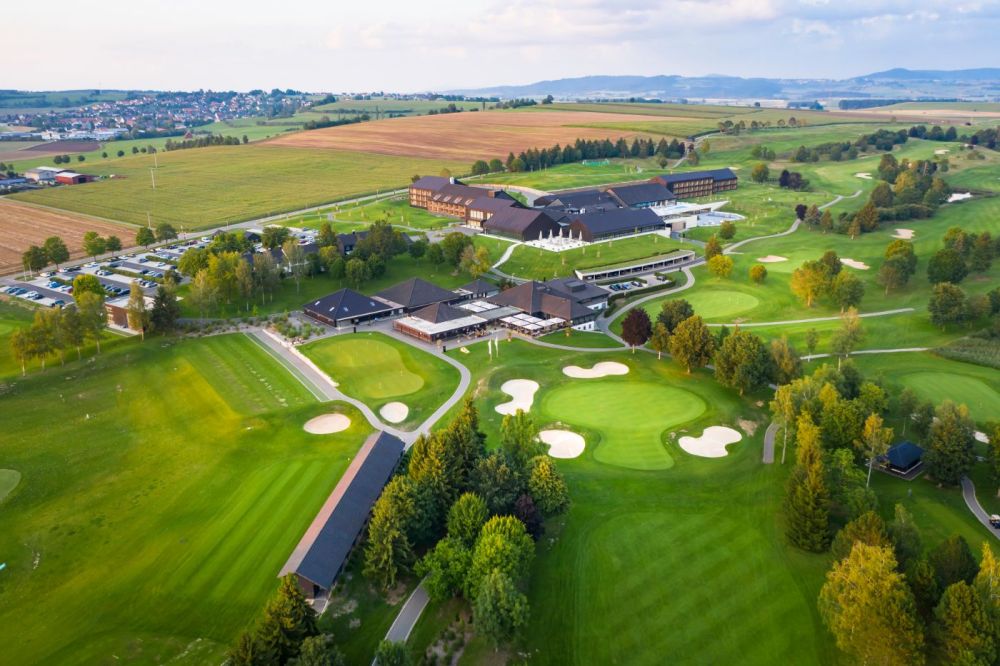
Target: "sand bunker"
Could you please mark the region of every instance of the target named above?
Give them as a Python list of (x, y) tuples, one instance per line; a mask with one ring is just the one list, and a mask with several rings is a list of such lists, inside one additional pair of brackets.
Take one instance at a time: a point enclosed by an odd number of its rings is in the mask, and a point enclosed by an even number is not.
[(854, 260), (849, 258), (841, 258), (841, 263), (849, 267), (860, 270), (869, 270), (869, 266), (863, 262)]
[(935, 156), (936, 155), (942, 155), (947, 154), (951, 151), (948, 149), (938, 149), (934, 151)]
[(913, 238), (915, 233), (913, 229), (900, 229), (898, 228), (894, 230), (896, 233), (892, 236), (893, 238), (909, 240)]
[(690, 454), (702, 457), (713, 458), (726, 457), (728, 453), (726, 445), (741, 441), (742, 437), (738, 431), (728, 427), (720, 426), (712, 426), (705, 429), (701, 437), (682, 436), (679, 440), (679, 444), (683, 450)]
[(985, 432), (979, 431), (974, 431), (974, 437), (977, 441), (981, 443), (988, 444), (989, 442), (989, 438)]
[(872, 180), (872, 176), (870, 172), (860, 172), (853, 175), (856, 175), (854, 176), (859, 178), (868, 180)]
[(555, 458), (569, 459), (578, 457), (584, 451), (585, 445), (585, 440), (579, 434), (565, 430), (550, 429), (552, 430), (543, 430), (539, 432), (539, 439), (549, 446), (549, 455)]
[(563, 367), (564, 374), (573, 378), (599, 378), (612, 375), (623, 375), (628, 374), (629, 370), (628, 366), (618, 362), (599, 362), (589, 369), (574, 365)]
[(948, 203), (951, 203), (964, 200), (969, 199), (973, 196), (971, 192), (965, 192), (963, 193), (952, 193), (947, 200)]
[(501, 387), (501, 391), (511, 396), (511, 400), (505, 403), (499, 405), (495, 408), (498, 413), (506, 415), (513, 415), (519, 410), (526, 412), (530, 411), (535, 394), (539, 388), (539, 384), (533, 380), (519, 379), (506, 381)]
[(763, 263), (776, 263), (781, 262), (788, 261), (788, 258), (786, 257), (775, 255), (769, 255), (757, 258), (757, 261)]
[(346, 416), (342, 414), (326, 414), (314, 418), (308, 421), (303, 427), (306, 432), (319, 435), (330, 434), (346, 430), (350, 425), (350, 419)]
[(0, 469), (0, 503), (19, 485), (21, 478), (20, 472), (10, 469)]
[(382, 406), (379, 412), (381, 417), (389, 423), (399, 423), (405, 420), (408, 415), (409, 409), (406, 404), (399, 402), (390, 402)]

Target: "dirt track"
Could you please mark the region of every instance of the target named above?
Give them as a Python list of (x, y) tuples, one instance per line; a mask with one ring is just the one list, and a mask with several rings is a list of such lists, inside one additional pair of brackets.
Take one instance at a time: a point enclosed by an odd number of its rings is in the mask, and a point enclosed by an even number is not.
[(268, 141), (272, 145), (347, 150), (446, 159), (481, 159), (504, 158), (509, 151), (517, 152), (530, 148), (549, 147), (556, 143), (564, 145), (577, 139), (632, 137), (640, 132), (579, 126), (596, 124), (625, 123), (635, 127), (647, 123), (690, 119), (630, 114), (548, 111), (488, 111), (399, 118), (296, 133)]
[(85, 232), (94, 231), (104, 236), (117, 235), (127, 247), (134, 242), (134, 227), (96, 220), (64, 212), (34, 207), (7, 199), (0, 198), (0, 274), (6, 274), (21, 269), (21, 254), (32, 244), (41, 245), (48, 236), (60, 236), (66, 243), (73, 258), (83, 257), (82, 238)]

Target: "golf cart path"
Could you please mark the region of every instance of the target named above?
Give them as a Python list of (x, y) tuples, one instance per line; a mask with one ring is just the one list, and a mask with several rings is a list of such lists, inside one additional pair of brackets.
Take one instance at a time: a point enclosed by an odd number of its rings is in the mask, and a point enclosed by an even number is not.
[(429, 596), (422, 580), (408, 598), (387, 632), (384, 639), (393, 642), (405, 642), (423, 611), (429, 601)]
[(990, 525), (989, 520), (989, 515), (981, 506), (976, 496), (974, 484), (967, 476), (963, 476), (961, 483), (963, 498), (967, 506), (980, 523), (984, 525), (993, 536), (1000, 539), (1000, 535), (995, 528)]
[[(862, 350), (855, 350), (846, 356), (864, 354), (879, 354), (902, 353), (910, 353), (925, 352), (930, 350), (930, 348), (924, 347), (915, 347), (911, 348), (872, 349)], [(804, 355), (801, 360), (808, 361), (823, 358), (836, 358), (838, 355), (834, 353), (818, 353), (820, 354)]]
[(764, 437), (764, 443), (762, 461), (765, 464), (773, 464), (774, 460), (774, 456), (775, 438), (779, 428), (778, 423), (772, 422), (766, 430)]
[(516, 248), (523, 244), (520, 242), (511, 242), (499, 259), (492, 266), (493, 269), (496, 269), (507, 261), (509, 260)]
[[(710, 327), (733, 326), (738, 326), (741, 328), (788, 325), (802, 324), (818, 322), (837, 321), (841, 319), (840, 315), (769, 322), (713, 323), (705, 324)], [(859, 318), (864, 318), (886, 316), (914, 312), (916, 308), (910, 307), (897, 309), (859, 314)]]

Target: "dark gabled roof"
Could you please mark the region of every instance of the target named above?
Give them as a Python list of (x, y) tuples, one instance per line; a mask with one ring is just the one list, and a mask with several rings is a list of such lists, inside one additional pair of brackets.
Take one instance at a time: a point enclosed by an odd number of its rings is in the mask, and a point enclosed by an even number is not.
[(434, 284), (418, 278), (412, 278), (387, 288), (377, 293), (376, 296), (399, 304), (409, 310), (426, 306), (435, 303), (453, 301), (458, 297), (454, 292), (446, 290)]
[(477, 279), (464, 285), (455, 290), (457, 292), (466, 292), (472, 294), (490, 293), (499, 291), (499, 287), (495, 284), (477, 277)]
[(554, 290), (542, 282), (529, 281), (506, 290), (495, 296), (488, 298), (489, 302), (503, 306), (513, 306), (531, 315), (542, 314), (548, 317), (558, 317), (567, 321), (571, 321), (581, 317), (593, 314), (591, 310), (563, 292)]
[(622, 205), (627, 207), (649, 203), (676, 199), (675, 195), (660, 183), (651, 182), (631, 185), (618, 186), (608, 189), (608, 193), (614, 196)]
[[(419, 178), (411, 184), (410, 188), (433, 190), (437, 190), (446, 185), (451, 184), (451, 179), (446, 177), (432, 176), (424, 176)], [(454, 183), (458, 183), (457, 179)]]
[(621, 233), (656, 226), (664, 226), (663, 221), (650, 209), (638, 209), (622, 208), (612, 210), (578, 214), (571, 216), (571, 223), (579, 222), (589, 229), (593, 235), (602, 235), (612, 233)]
[(458, 204), (469, 206), (478, 199), (482, 197), (489, 197), (491, 191), (483, 188), (475, 187), (457, 183), (455, 184), (447, 184), (437, 189), (430, 199), (436, 202)]
[(611, 294), (610, 290), (592, 283), (581, 280), (577, 278), (555, 278), (544, 282), (545, 286), (554, 292), (562, 294), (579, 302), (588, 301), (596, 298), (607, 297)]
[(488, 231), (494, 231), (521, 234), (537, 221), (554, 230), (558, 230), (558, 224), (543, 211), (514, 207), (508, 207), (498, 211), (485, 221), (483, 227)]
[(597, 189), (589, 189), (556, 193), (535, 199), (535, 206), (557, 206), (576, 209), (595, 207), (615, 207), (619, 205), (612, 196), (605, 192)]
[(403, 441), (382, 431), (373, 434), (367, 439), (281, 570), (279, 576), (294, 573), (329, 591), (345, 562), (353, 546), (364, 527), (374, 504), (397, 467), (404, 449)]
[(344, 318), (350, 318), (394, 310), (400, 307), (395, 303), (389, 303), (378, 297), (370, 297), (353, 290), (345, 288), (305, 305), (304, 310), (313, 312), (322, 316), (337, 320)]
[(665, 183), (673, 183), (710, 178), (714, 180), (733, 180), (737, 178), (734, 172), (728, 168), (697, 171), (671, 174), (660, 174), (652, 179)]
[(520, 207), (516, 201), (510, 198), (501, 198), (486, 196), (480, 196), (468, 206), (475, 210), (481, 210), (491, 212), (496, 212), (511, 207)]
[(894, 467), (904, 469), (908, 469), (921, 460), (923, 453), (923, 449), (917, 445), (908, 441), (904, 441), (888, 450), (886, 456), (890, 464)]
[(412, 316), (433, 323), (442, 323), (471, 316), (469, 311), (454, 307), (444, 303), (436, 303), (420, 309), (413, 313)]

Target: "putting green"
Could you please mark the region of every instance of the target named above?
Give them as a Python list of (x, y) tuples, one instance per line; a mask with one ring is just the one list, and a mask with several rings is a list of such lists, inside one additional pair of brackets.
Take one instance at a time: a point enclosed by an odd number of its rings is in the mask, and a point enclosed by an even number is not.
[(540, 407), (545, 415), (562, 422), (595, 430), (600, 434), (600, 441), (594, 453), (595, 459), (603, 463), (639, 470), (659, 470), (673, 467), (674, 461), (661, 442), (664, 431), (692, 420), (705, 412), (707, 406), (701, 398), (683, 389), (650, 382), (579, 380), (561, 384), (543, 395)]
[(730, 290), (707, 290), (693, 293), (689, 296), (685, 296), (694, 309), (696, 314), (700, 315), (707, 320), (731, 317), (738, 314), (750, 311), (758, 306), (761, 302), (755, 296), (738, 291)]
[(967, 405), (973, 418), (980, 419), (994, 418), (1000, 411), (1000, 394), (990, 385), (978, 378), (951, 373), (931, 371), (918, 371), (899, 376), (899, 381), (912, 390), (922, 399), (938, 402), (946, 398), (958, 403)]
[(8, 469), (0, 469), (0, 503), (6, 498), (8, 494), (14, 490), (20, 482), (21, 476), (19, 471)]
[(362, 399), (370, 398), (376, 400), (408, 395), (421, 389), (425, 384), (422, 376), (410, 370), (399, 352), (394, 346), (375, 338), (337, 337), (307, 347), (302, 350), (322, 368), (350, 394), (355, 394)]

